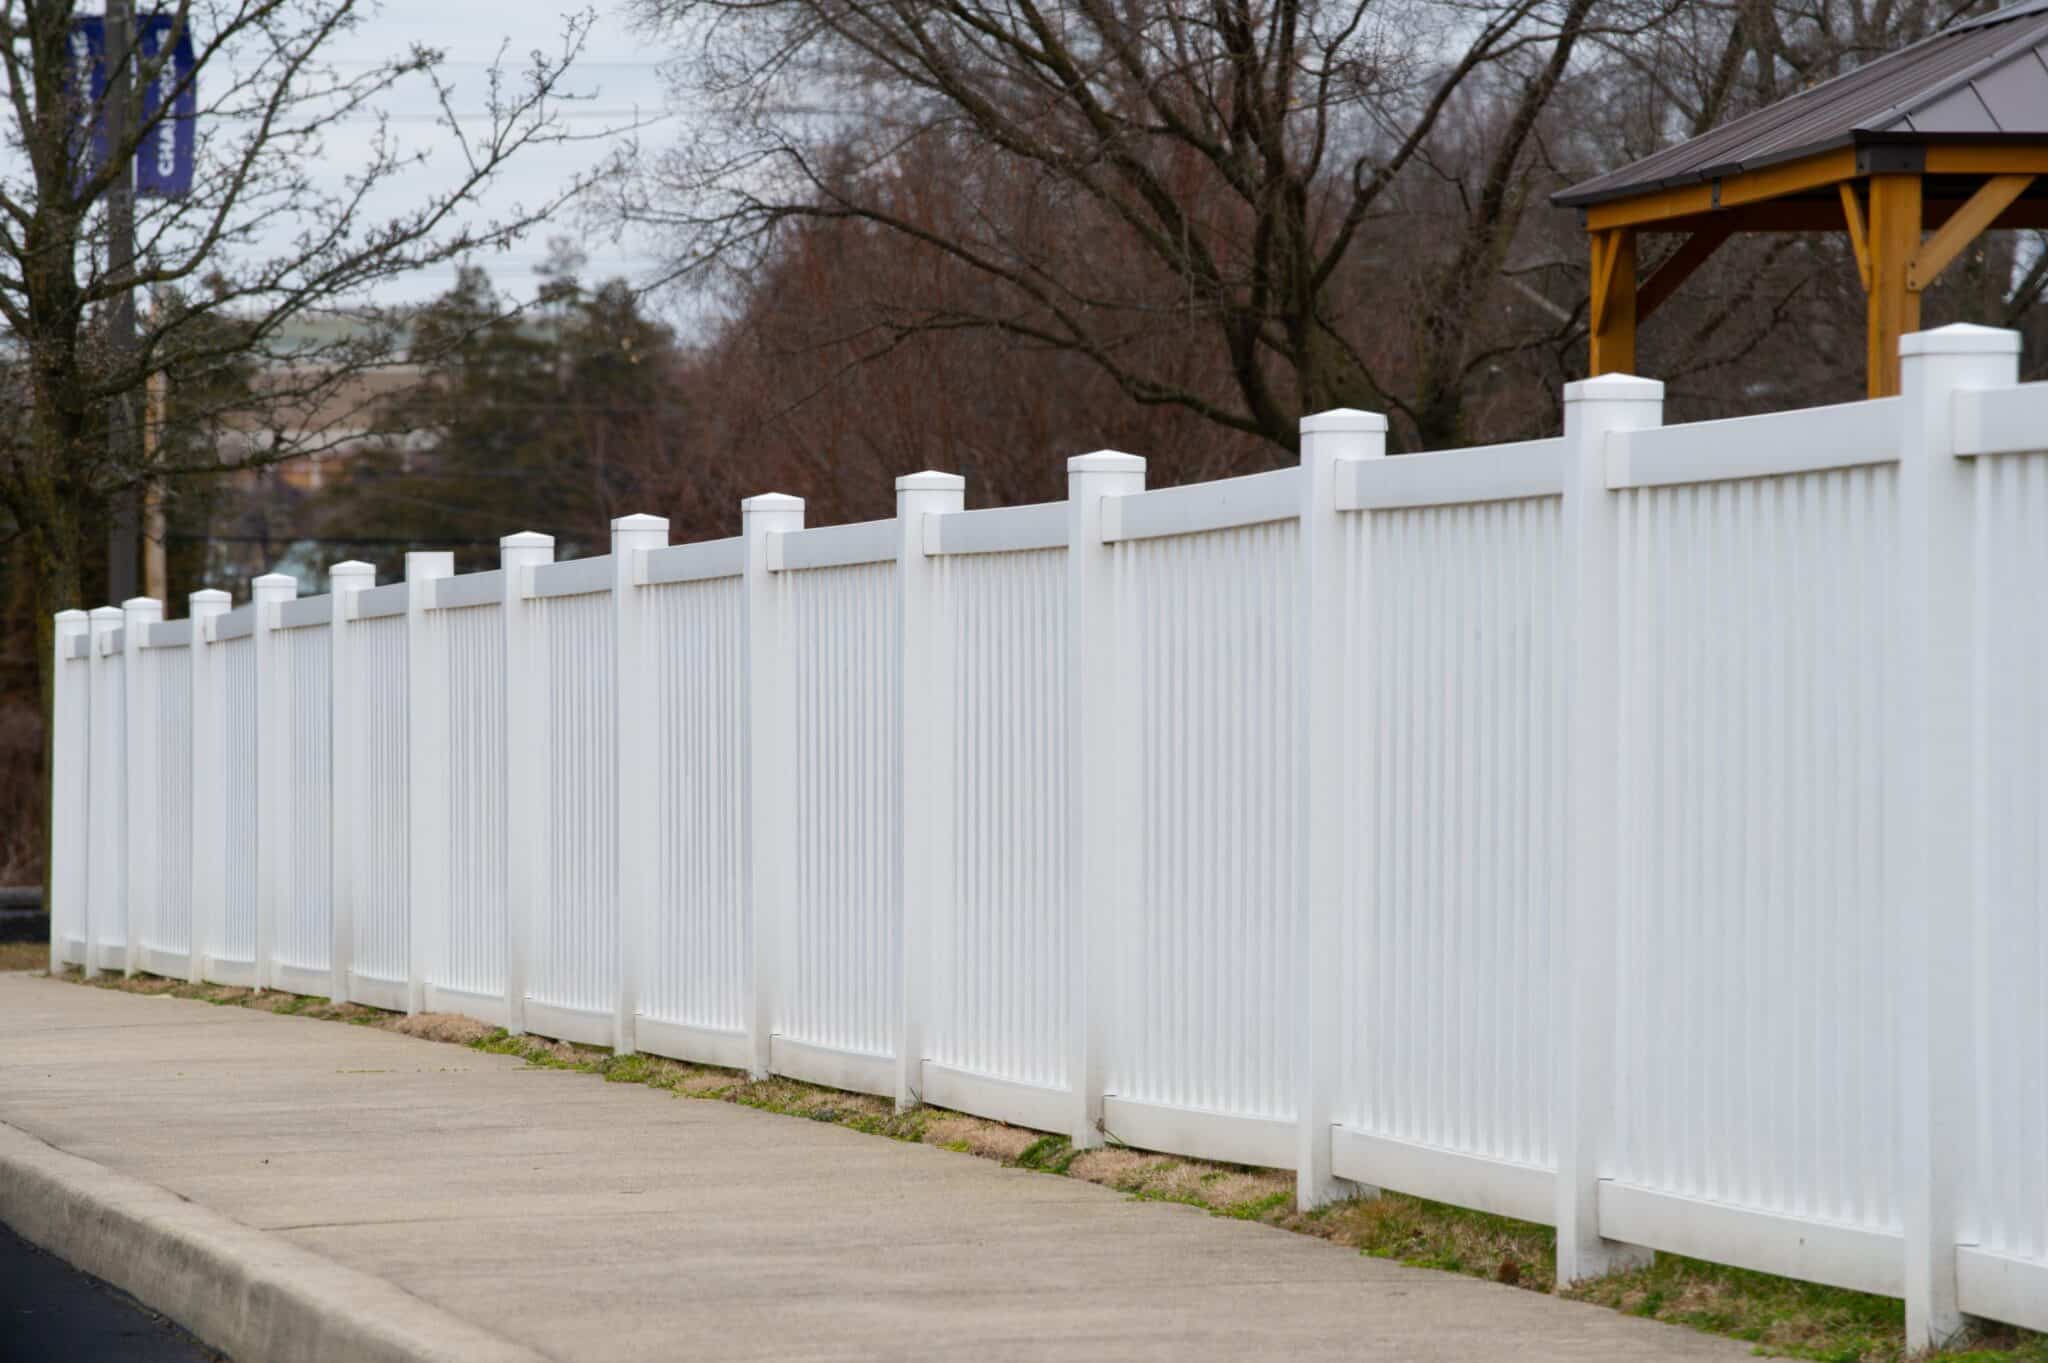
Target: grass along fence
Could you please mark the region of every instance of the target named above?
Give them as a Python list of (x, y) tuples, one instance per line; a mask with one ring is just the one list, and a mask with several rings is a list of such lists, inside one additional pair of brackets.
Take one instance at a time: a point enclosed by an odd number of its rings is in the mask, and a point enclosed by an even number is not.
[(775, 1074), (1138, 1148), (1295, 1169), (1303, 1208), (1374, 1186), (1556, 1226), (1561, 1282), (1637, 1263), (1653, 1248), (1905, 1299), (1912, 1342), (1938, 1341), (1968, 1314), (2048, 1329), (2048, 905), (2037, 859), (2048, 757), (2048, 633), (2036, 590), (2048, 565), (2048, 385), (2019, 385), (2013, 334), (1954, 327), (1907, 338), (1901, 398), (1665, 428), (1658, 383), (1612, 375), (1570, 387), (1562, 439), (1385, 459), (1381, 418), (1343, 411), (1305, 420), (1299, 469), (1146, 492), (1142, 459), (1107, 452), (1072, 459), (1066, 503), (968, 512), (950, 474), (905, 477), (892, 521), (805, 529), (796, 498), (749, 498), (739, 538), (671, 547), (659, 518), (622, 517), (609, 556), (555, 563), (545, 536), (508, 536), (500, 569), (455, 577), (447, 554), (409, 554), (404, 583), (340, 564), (324, 597), (270, 575), (240, 608), (207, 591), (174, 623), (153, 600), (58, 616), (53, 960), (466, 1014), (515, 1030)]

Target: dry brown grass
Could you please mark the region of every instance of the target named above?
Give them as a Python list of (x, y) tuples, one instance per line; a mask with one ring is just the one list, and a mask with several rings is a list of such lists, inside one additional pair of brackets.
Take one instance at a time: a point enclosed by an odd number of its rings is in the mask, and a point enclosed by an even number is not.
[(0, 972), (42, 971), (47, 969), (49, 961), (49, 943), (45, 942), (0, 942)]

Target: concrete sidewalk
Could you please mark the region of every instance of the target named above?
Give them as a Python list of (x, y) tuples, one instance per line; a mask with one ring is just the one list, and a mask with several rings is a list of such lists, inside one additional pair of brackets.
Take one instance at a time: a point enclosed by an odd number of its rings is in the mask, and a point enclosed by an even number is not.
[[(119, 1175), (171, 1190), (238, 1256), (276, 1262), (298, 1282), (379, 1315), (417, 1312), (421, 1339), (495, 1336), (493, 1354), (575, 1360), (962, 1358), (1077, 1359), (1667, 1360), (1748, 1358), (1747, 1346), (1489, 1283), (1380, 1262), (1313, 1239), (972, 1158), (719, 1102), (695, 1101), (376, 1030), (0, 975), (0, 1122), (111, 1171), (105, 1187), (180, 1205)], [(14, 1136), (0, 1146), (0, 1181), (28, 1177), (8, 1161), (40, 1158), (90, 1200), (94, 1172)], [(176, 1317), (164, 1282), (120, 1285)], [(444, 1344), (420, 1355), (476, 1356), (479, 1345)], [(244, 1316), (277, 1294), (245, 1293)]]

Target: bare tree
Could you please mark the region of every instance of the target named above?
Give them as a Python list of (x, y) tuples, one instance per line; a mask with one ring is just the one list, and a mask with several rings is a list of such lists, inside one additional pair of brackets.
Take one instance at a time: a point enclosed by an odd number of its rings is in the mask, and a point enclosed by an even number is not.
[[(0, 652), (10, 713), (32, 691), (47, 714), (53, 611), (80, 605), (95, 588), (110, 509), (146, 484), (171, 489), (321, 451), (357, 420), (341, 398), (363, 371), (399, 358), (399, 330), (365, 308), (379, 282), (503, 245), (554, 211), (579, 185), (550, 186), (537, 200), (487, 210), (483, 201), (527, 148), (568, 137), (556, 110), (590, 19), (567, 18), (526, 58), (494, 63), (478, 92), (457, 92), (437, 51), (416, 46), (369, 65), (328, 60), (373, 7), (368, 0), (144, 0), (144, 22), (170, 23), (169, 38), (148, 49), (112, 31), (104, 95), (76, 61), (74, 0), (0, 0), (0, 70), (6, 150), (0, 166), (0, 595), (14, 627)], [(127, 204), (118, 169), (172, 134), (181, 94), (196, 100), (196, 159), (189, 194)], [(425, 85), (438, 103), (431, 152), (408, 144), (381, 113), (382, 96), (407, 82)], [(144, 445), (141, 394), (157, 377), (167, 384), (172, 427)], [(35, 788), (25, 766), (47, 767), (47, 749), (6, 744), (5, 779)], [(350, 326), (324, 329), (298, 324), (348, 312)], [(174, 58), (179, 37), (189, 37), (194, 61), (186, 68)]]
[[(1640, 29), (1664, 11), (1652, 0), (1084, 0), (1049, 7), (1039, 0), (633, 0), (643, 19), (687, 48), (675, 67), (689, 102), (713, 114), (689, 143), (645, 162), (623, 198), (626, 215), (675, 232), (682, 268), (754, 267), (793, 222), (839, 220), (979, 275), (993, 286), (972, 302), (940, 307), (915, 297), (870, 299), (876, 326), (895, 332), (980, 329), (1083, 356), (1137, 403), (1176, 406), (1291, 450), (1301, 412), (1347, 404), (1395, 411), (1424, 443), (1456, 441), (1471, 380), (1502, 346), (1548, 346), (1571, 319), (1535, 308), (1512, 337), (1475, 338), (1489, 328), (1516, 230), (1531, 202), (1543, 117), (1593, 36)], [(1406, 242), (1398, 303), (1413, 316), (1389, 354), (1387, 294), (1361, 286), (1411, 195), (1434, 193), (1442, 207), (1425, 242)], [(1216, 355), (1197, 383), (1163, 365), (1146, 339), (1167, 328)]]
[[(565, 77), (590, 21), (572, 17), (517, 69), (501, 63), (489, 72), (480, 101), (463, 102), (444, 74), (441, 53), (419, 46), (360, 70), (339, 70), (326, 55), (363, 20), (358, 0), (182, 0), (160, 7), (174, 34), (149, 57), (132, 41), (106, 55), (114, 75), (99, 101), (73, 64), (74, 5), (66, 0), (0, 0), (0, 68), (4, 68), (9, 159), (0, 165), (0, 319), (7, 331), (5, 400), (16, 408), (0, 457), (0, 533), (7, 535), (10, 572), (26, 579), (39, 665), (47, 655), (51, 612), (80, 602), (98, 526), (109, 500), (145, 482), (211, 477), (318, 451), (346, 416), (331, 401), (362, 369), (396, 359), (396, 330), (370, 324), (316, 343), (291, 334), (296, 322), (358, 307), (378, 282), (509, 242), (579, 187), (552, 187), (537, 201), (485, 215), (480, 200), (525, 148), (567, 136), (555, 116)], [(189, 194), (135, 205), (132, 266), (109, 265), (118, 169), (169, 127), (181, 91), (198, 97), (196, 169)], [(139, 442), (108, 441), (107, 429), (159, 373), (183, 394), (172, 407), (211, 438), (160, 441), (163, 458), (145, 464)], [(405, 146), (379, 111), (380, 97), (406, 80), (427, 83), (439, 107), (434, 176), (416, 175), (430, 153)], [(109, 324), (138, 292), (158, 298), (131, 343)], [(195, 61), (183, 74), (171, 64), (176, 35), (190, 35)], [(154, 80), (166, 90), (146, 117), (140, 93)], [(234, 385), (203, 381), (224, 369), (252, 376)], [(86, 129), (108, 127), (97, 157)], [(242, 438), (225, 442), (231, 414)]]

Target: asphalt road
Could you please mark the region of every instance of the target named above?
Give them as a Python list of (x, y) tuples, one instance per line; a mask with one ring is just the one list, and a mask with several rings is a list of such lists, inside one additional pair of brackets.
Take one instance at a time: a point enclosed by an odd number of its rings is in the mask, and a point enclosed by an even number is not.
[(224, 1357), (204, 1347), (183, 1331), (104, 1282), (80, 1272), (17, 1236), (10, 1228), (0, 1224), (0, 1363), (221, 1363)]

